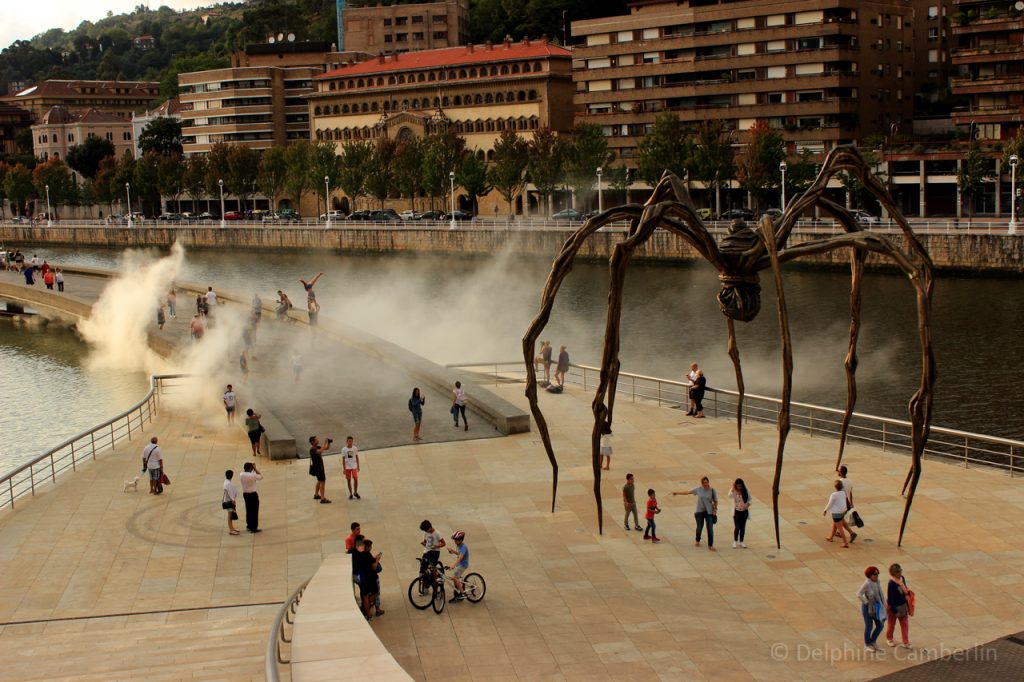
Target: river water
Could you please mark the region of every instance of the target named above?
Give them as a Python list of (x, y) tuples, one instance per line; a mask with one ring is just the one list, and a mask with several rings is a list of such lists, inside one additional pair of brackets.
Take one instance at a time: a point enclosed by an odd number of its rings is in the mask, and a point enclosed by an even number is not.
[[(279, 254), (202, 251), (189, 253), (182, 279), (247, 293), (258, 292), (267, 303), (283, 288), (301, 308), (304, 293), (298, 280), (325, 272), (315, 291), (325, 314), (375, 333), (441, 363), (513, 360), (521, 357), (520, 340), (536, 309), (550, 262), (498, 254), (488, 259), (441, 256), (349, 256), (335, 253)], [(1020, 388), (1024, 359), (1017, 348), (1024, 333), (1024, 280), (942, 276), (936, 280), (934, 309), (934, 340), (939, 374), (933, 424), (1024, 440), (1024, 397)], [(634, 264), (630, 267), (623, 313), (622, 368), (626, 371), (679, 379), (692, 360), (700, 363), (711, 385), (734, 389), (733, 369), (726, 353), (726, 326), (716, 303), (717, 274), (708, 264)], [(900, 274), (869, 271), (865, 277), (857, 411), (906, 420), (907, 403), (919, 380), (920, 366), (915, 303), (911, 287)], [(791, 269), (784, 276), (794, 344), (794, 399), (842, 408), (847, 389), (843, 369), (849, 322), (849, 275), (844, 271)], [(36, 342), (20, 331), (0, 374), (0, 391), (6, 405), (16, 404), (24, 430), (42, 438), (17, 452), (40, 450), (61, 440), (52, 430), (53, 414), (66, 414), (72, 402), (82, 404), (80, 388), (69, 382), (47, 391), (37, 363), (45, 361), (66, 367), (68, 381), (80, 381), (108, 402), (89, 401), (80, 421), (62, 420), (72, 432), (93, 424), (143, 395), (142, 378), (95, 375), (81, 370), (81, 350), (36, 352)], [(567, 347), (574, 363), (599, 364), (607, 304), (607, 266), (582, 262), (565, 281), (544, 337)], [(748, 391), (775, 397), (781, 392), (781, 360), (772, 281), (763, 281), (763, 309), (756, 321), (736, 326)], [(114, 250), (35, 249), (51, 263), (120, 268), (121, 254)], [(73, 339), (54, 337), (42, 345), (74, 345)], [(2, 427), (10, 430), (13, 417), (5, 410)]]

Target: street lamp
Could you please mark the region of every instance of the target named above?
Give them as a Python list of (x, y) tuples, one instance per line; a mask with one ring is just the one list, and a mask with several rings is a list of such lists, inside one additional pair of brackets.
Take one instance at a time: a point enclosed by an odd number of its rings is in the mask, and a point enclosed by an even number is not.
[(130, 194), (130, 183), (126, 182), (125, 186), (127, 198), (127, 227), (130, 228), (132, 227), (132, 216)]
[(50, 199), (49, 187), (48, 183), (45, 187), (47, 202), (47, 227), (52, 227), (52, 215)]
[(1011, 215), (1008, 227), (1009, 234), (1015, 234), (1017, 225), (1017, 214), (1016, 207), (1017, 201), (1021, 194), (1020, 190), (1016, 185), (1016, 172), (1019, 158), (1015, 153), (1009, 157), (1009, 162), (1011, 169)]
[(329, 186), (329, 176), (325, 175), (324, 177), (325, 187), (325, 205), (326, 221), (326, 225), (325, 229), (329, 230), (331, 226), (330, 217), (330, 204), (329, 199), (330, 195)]
[(224, 193), (224, 182), (222, 179), (218, 179), (218, 184), (220, 192), (220, 228), (223, 229), (225, 228), (225, 216)]
[(454, 185), (455, 175), (454, 171), (450, 171), (449, 176), (451, 189), (450, 194), (451, 219), (450, 230), (456, 230), (455, 207), (455, 197), (454, 193), (455, 189)]
[(597, 167), (596, 170), (597, 179), (598, 201), (598, 211), (601, 212), (603, 211), (602, 189), (602, 182), (601, 182), (603, 170), (602, 167)]
[(779, 168), (781, 172), (781, 210), (785, 212), (786, 206), (786, 184), (785, 179), (787, 167), (787, 164), (784, 160), (779, 163)]

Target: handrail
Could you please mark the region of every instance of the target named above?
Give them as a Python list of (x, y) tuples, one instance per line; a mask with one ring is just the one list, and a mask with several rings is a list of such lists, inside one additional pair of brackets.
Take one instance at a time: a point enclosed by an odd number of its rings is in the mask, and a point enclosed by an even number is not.
[(281, 643), (291, 643), (291, 638), (285, 635), (285, 624), (294, 625), (294, 621), (290, 616), (295, 614), (303, 593), (312, 578), (311, 577), (305, 581), (291, 594), (278, 611), (271, 628), (267, 643), (265, 655), (265, 671), (267, 682), (279, 682), (280, 678), (278, 668), (278, 664), (285, 665), (290, 664), (290, 660), (283, 660), (281, 653)]
[[(186, 374), (163, 374), (150, 376), (150, 390), (140, 401), (125, 411), (88, 430), (74, 436), (0, 477), (0, 510), (9, 505), (12, 509), (17, 498), (28, 494), (35, 495), (37, 486), (47, 479), (55, 483), (58, 475), (70, 468), (74, 472), (81, 460), (96, 459), (97, 454), (115, 446), (118, 441), (124, 438), (131, 439), (133, 430), (143, 432), (147, 421), (151, 423), (159, 405), (159, 400), (165, 381), (191, 376)], [(37, 483), (37, 465), (46, 462), (41, 468), (44, 473)]]
[[(1007, 470), (1011, 477), (1024, 471), (1024, 441), (932, 425), (925, 455), (962, 463), (965, 469), (972, 464)], [(909, 452), (911, 448), (911, 422), (858, 412), (853, 412), (847, 438), (881, 447), (883, 451), (890, 449)], [(685, 405), (689, 382), (620, 371), (617, 392), (631, 397), (632, 401), (651, 401), (661, 405)], [(792, 427), (803, 430), (812, 435), (839, 436), (843, 410), (814, 404), (792, 401)], [(746, 421), (775, 422), (782, 401), (778, 398), (746, 393), (743, 416)], [(707, 386), (710, 406), (705, 406), (716, 416), (736, 416), (738, 391)], [(451, 364), (447, 367), (464, 369), (487, 368), (485, 374), (493, 374), (496, 385), (500, 375), (526, 373), (521, 362), (487, 361), (483, 362)], [(601, 368), (571, 363), (567, 380), (588, 389), (588, 373), (593, 375), (589, 387), (596, 387)], [(505, 367), (514, 369), (501, 371)]]

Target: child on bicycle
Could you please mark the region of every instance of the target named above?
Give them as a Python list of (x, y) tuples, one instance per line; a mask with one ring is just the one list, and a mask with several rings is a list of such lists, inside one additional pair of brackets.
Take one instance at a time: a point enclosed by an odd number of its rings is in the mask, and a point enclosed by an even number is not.
[(446, 546), (445, 541), (442, 536), (438, 533), (429, 520), (424, 520), (420, 525), (420, 530), (424, 532), (424, 538), (420, 544), (425, 548), (421, 562), (421, 572), (425, 572), (431, 567), (439, 563), (440, 557), (440, 549)]
[(447, 551), (458, 556), (458, 560), (447, 568), (452, 571), (452, 578), (455, 590), (453, 601), (460, 601), (465, 599), (466, 597), (463, 591), (462, 577), (468, 569), (469, 565), (469, 549), (464, 540), (466, 534), (462, 531), (458, 530), (451, 536), (456, 546), (455, 548), (448, 547)]

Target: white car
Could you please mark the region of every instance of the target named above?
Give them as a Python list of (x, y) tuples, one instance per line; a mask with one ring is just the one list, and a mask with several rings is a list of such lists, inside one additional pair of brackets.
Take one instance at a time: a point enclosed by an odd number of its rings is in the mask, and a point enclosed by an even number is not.
[(418, 220), (421, 218), (421, 214), (416, 212), (412, 210), (407, 210), (399, 213), (400, 220)]
[(328, 213), (320, 215), (319, 220), (322, 221), (333, 220), (331, 221), (345, 220), (346, 216), (342, 211), (333, 210)]
[(867, 212), (867, 211), (858, 209), (851, 212), (857, 222), (862, 225), (877, 225), (881, 222), (879, 218)]

